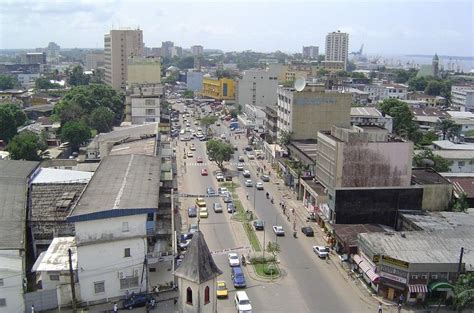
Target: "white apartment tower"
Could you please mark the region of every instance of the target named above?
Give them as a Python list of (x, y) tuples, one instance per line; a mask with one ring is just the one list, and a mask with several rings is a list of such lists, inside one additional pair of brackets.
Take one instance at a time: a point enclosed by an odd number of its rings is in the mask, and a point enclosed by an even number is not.
[(348, 54), (349, 38), (349, 34), (338, 31), (330, 33), (326, 36), (326, 40), (325, 59), (327, 61), (333, 61), (344, 62), (344, 71), (347, 67)]
[(128, 29), (121, 29), (119, 30), (111, 30), (109, 34), (104, 35), (105, 75), (105, 82), (110, 86), (117, 90), (125, 90), (127, 78), (127, 70), (128, 58), (131, 56), (143, 56), (144, 54), (143, 31), (139, 29), (134, 30)]

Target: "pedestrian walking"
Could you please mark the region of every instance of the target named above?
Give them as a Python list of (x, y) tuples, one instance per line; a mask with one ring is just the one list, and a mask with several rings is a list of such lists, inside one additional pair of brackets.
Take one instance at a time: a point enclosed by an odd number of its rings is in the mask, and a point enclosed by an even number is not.
[(404, 301), (404, 295), (402, 294), (401, 293), (399, 299), (398, 304), (402, 304)]
[(399, 303), (397, 308), (397, 312), (400, 313), (401, 313), (402, 305), (403, 304)]
[(383, 313), (382, 307), (382, 303), (380, 301), (379, 304), (377, 313)]
[(249, 198), (249, 194), (247, 192), (246, 197), (247, 201)]
[(114, 313), (117, 313), (118, 311), (118, 307), (117, 303), (114, 303), (113, 310)]
[(35, 313), (35, 308), (33, 304), (31, 307), (31, 313)]

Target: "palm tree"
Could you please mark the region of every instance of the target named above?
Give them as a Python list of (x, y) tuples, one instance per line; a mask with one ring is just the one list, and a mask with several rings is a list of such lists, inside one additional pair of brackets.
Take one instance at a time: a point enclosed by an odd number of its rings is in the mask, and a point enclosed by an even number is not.
[(443, 140), (446, 140), (446, 136), (447, 134), (454, 135), (458, 133), (459, 133), (460, 129), (459, 125), (456, 124), (452, 119), (448, 118), (444, 119), (440, 119), (436, 124), (436, 129), (442, 132), (443, 136)]

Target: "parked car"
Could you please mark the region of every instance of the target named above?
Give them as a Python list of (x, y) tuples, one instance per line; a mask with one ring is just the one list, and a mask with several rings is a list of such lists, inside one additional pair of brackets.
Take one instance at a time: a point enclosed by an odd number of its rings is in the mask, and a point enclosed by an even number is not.
[(250, 179), (246, 179), (244, 184), (245, 184), (246, 187), (252, 187), (253, 185), (253, 181)]
[(198, 231), (198, 225), (196, 224), (190, 224), (188, 228), (188, 232), (192, 234), (193, 233), (197, 231)]
[(234, 297), (234, 301), (237, 311), (237, 313), (251, 313), (252, 311), (251, 301), (249, 300), (248, 296), (245, 291), (237, 291)]
[(228, 181), (232, 181), (233, 178), (232, 175), (229, 174), (225, 176), (225, 180)]
[(301, 228), (302, 233), (306, 235), (308, 237), (314, 237), (314, 233), (313, 229), (309, 226), (306, 226)]
[(192, 218), (197, 217), (197, 209), (194, 205), (193, 207), (189, 207), (188, 210), (188, 217)]
[(261, 177), (260, 177), (263, 182), (268, 182), (270, 181), (270, 177), (267, 175), (261, 175)]
[(196, 149), (195, 145), (193, 144), (191, 144), (189, 148), (191, 151), (195, 151)]
[(323, 246), (313, 246), (313, 250), (318, 256), (320, 258), (324, 259), (329, 256), (329, 247)]
[(244, 156), (239, 156), (238, 159), (239, 162), (244, 162), (245, 161)]
[(207, 169), (201, 169), (201, 175), (204, 176), (208, 176), (208, 172)]
[(196, 160), (197, 163), (203, 163), (203, 158), (201, 157), (197, 157)]
[(235, 288), (242, 288), (246, 287), (246, 282), (244, 274), (241, 267), (239, 266), (235, 266), (237, 267), (232, 267), (231, 274), (232, 281)]
[(222, 205), (218, 202), (214, 203), (213, 204), (213, 209), (215, 213), (222, 213), (223, 209), (222, 210)]
[(216, 175), (216, 178), (218, 182), (220, 181), (224, 181), (224, 175), (220, 172), (219, 171)]
[(187, 154), (188, 159), (189, 158), (192, 158), (194, 156), (193, 152), (189, 151)]
[(208, 187), (207, 190), (207, 195), (211, 196), (216, 194), (215, 190), (211, 187)]
[(284, 236), (285, 234), (284, 230), (282, 226), (278, 226), (274, 225), (276, 226), (272, 226), (272, 228), (274, 232), (277, 236)]
[(204, 207), (206, 206), (206, 202), (204, 198), (202, 198), (198, 197), (195, 202), (198, 207)]
[(248, 153), (248, 155), (247, 156), (249, 160), (254, 160), (255, 159), (255, 155), (252, 153)]
[(224, 281), (217, 281), (217, 283), (216, 294), (217, 298), (227, 298), (228, 296), (228, 291), (226, 286), (226, 282)]
[(229, 202), (231, 203), (227, 203), (227, 212), (230, 213), (234, 213), (236, 210), (236, 208), (233, 202)]
[(233, 202), (233, 200), (231, 196), (229, 195), (228, 195), (224, 197), (224, 200), (223, 198), (224, 203), (229, 203)]
[(202, 207), (200, 208), (199, 217), (202, 218), (208, 218), (208, 211), (207, 207)]
[(224, 196), (228, 195), (229, 193), (228, 189), (225, 187), (219, 187), (218, 190), (218, 194)]
[(253, 223), (255, 230), (264, 230), (264, 222), (261, 220), (255, 220)]
[(237, 170), (239, 171), (243, 171), (244, 169), (244, 167), (242, 163), (238, 163), (237, 166)]
[(243, 174), (243, 177), (248, 178), (252, 177), (251, 176), (251, 174), (249, 170), (244, 170), (242, 174)]
[(191, 239), (188, 239), (186, 240), (181, 241), (178, 243), (178, 247), (182, 250), (186, 250), (189, 245), (191, 241)]
[(233, 267), (236, 266), (240, 266), (240, 259), (237, 253), (228, 253), (228, 260), (229, 266)]
[(123, 309), (128, 309), (130, 310), (134, 308), (147, 306), (145, 305), (153, 299), (152, 295), (140, 293), (139, 294), (135, 294), (131, 297), (127, 299), (123, 300), (122, 307), (123, 305)]
[(257, 190), (263, 190), (264, 188), (263, 182), (257, 182), (256, 185)]
[(245, 149), (244, 147), (245, 151), (251, 151), (254, 149), (252, 147), (248, 145), (247, 147), (246, 145)]

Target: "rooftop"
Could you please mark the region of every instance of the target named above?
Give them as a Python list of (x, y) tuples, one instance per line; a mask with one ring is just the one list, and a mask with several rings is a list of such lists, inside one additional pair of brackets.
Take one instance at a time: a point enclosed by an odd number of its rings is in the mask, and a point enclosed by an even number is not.
[(115, 145), (113, 147), (109, 154), (112, 155), (142, 154), (149, 155), (154, 155), (154, 150), (156, 141), (155, 138), (147, 138), (149, 139), (138, 140), (131, 142), (126, 142)]
[(455, 229), (462, 226), (473, 227), (474, 225), (474, 211), (472, 209), (465, 213), (463, 212), (430, 212), (408, 213), (401, 213), (403, 216), (422, 229), (428, 231), (433, 231), (443, 229)]
[(425, 116), (443, 117), (449, 117), (449, 114), (446, 112), (448, 111), (441, 111), (440, 109), (428, 107), (426, 108), (416, 108), (410, 107), (411, 112), (412, 112), (415, 117), (421, 116)]
[(382, 117), (382, 113), (377, 109), (374, 107), (351, 107), (351, 114), (350, 112), (351, 117), (355, 117), (359, 116), (364, 117)]
[(69, 170), (58, 169), (48, 168), (41, 168), (39, 172), (33, 180), (32, 182), (33, 184), (50, 183), (69, 183), (73, 182), (84, 183), (88, 183), (94, 173), (89, 172)]
[(470, 159), (468, 160), (474, 159), (474, 150), (433, 150), (433, 154), (437, 155), (449, 160), (456, 159), (456, 160), (461, 159)]
[(292, 139), (291, 144), (293, 146), (308, 157), (314, 161), (316, 158), (318, 153), (317, 146), (317, 140), (293, 140)]
[(433, 145), (434, 145), (443, 150), (474, 150), (474, 144), (470, 143), (455, 143), (448, 140), (436, 140), (438, 141), (433, 141)]
[(449, 184), (451, 183), (447, 180), (437, 172), (430, 168), (413, 168), (412, 170), (412, 174), (411, 181), (412, 179), (412, 184), (422, 185), (441, 184)]
[(149, 212), (154, 212), (158, 206), (158, 200), (160, 181), (160, 159), (156, 157), (143, 155), (121, 155), (119, 156), (108, 156), (103, 159), (71, 214), (67, 221), (73, 222), (88, 219), (95, 219), (111, 217), (99, 213), (107, 211), (111, 216), (138, 214)]
[(374, 224), (336, 224), (333, 225), (335, 232), (336, 236), (346, 244), (350, 246), (357, 246), (358, 234), (363, 233), (381, 232), (385, 232), (385, 229), (381, 226)]
[(72, 253), (71, 257), (73, 270), (77, 270), (77, 249), (76, 244), (75, 237), (56, 237), (48, 248), (48, 250), (42, 253), (35, 263), (33, 267), (33, 271), (39, 272), (46, 271), (69, 271), (69, 262), (68, 249), (71, 249)]
[(34, 171), (38, 166), (39, 162), (25, 161), (3, 160), (0, 163), (0, 250), (16, 249), (24, 249), (25, 245), (24, 241), (25, 237), (25, 225), (27, 201), (28, 178), (34, 176)]
[(466, 193), (467, 197), (470, 198), (474, 198), (474, 175), (470, 172), (471, 177), (464, 177), (460, 175), (454, 176), (450, 176), (453, 175), (458, 174), (460, 173), (450, 173), (451, 175), (449, 176), (445, 176), (445, 177), (448, 181), (452, 183), (454, 192), (458, 196), (462, 194), (462, 193)]

